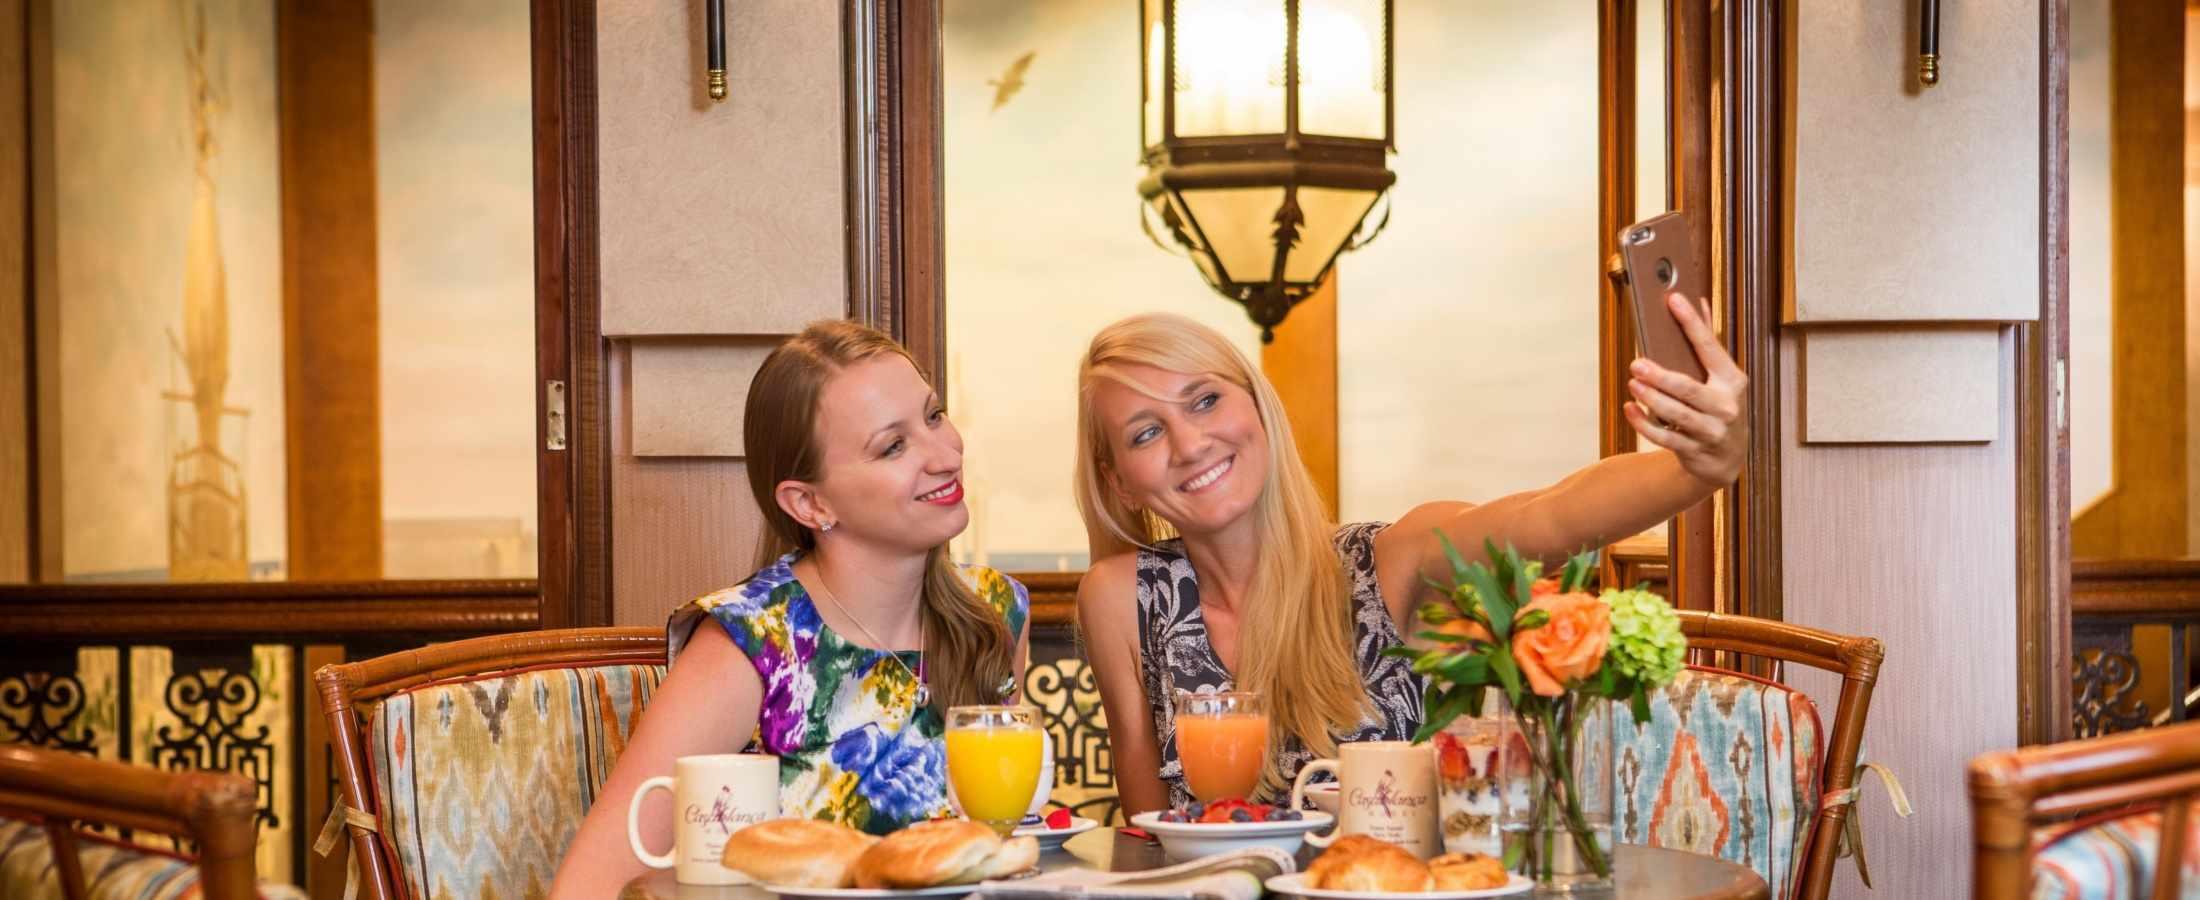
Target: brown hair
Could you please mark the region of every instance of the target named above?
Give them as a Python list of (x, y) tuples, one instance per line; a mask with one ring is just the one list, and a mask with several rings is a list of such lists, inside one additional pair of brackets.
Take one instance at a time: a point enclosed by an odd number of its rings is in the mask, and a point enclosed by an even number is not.
[[(816, 549), (816, 534), (780, 509), (775, 497), (777, 485), (786, 480), (822, 481), (816, 424), (820, 398), (828, 381), (848, 365), (883, 355), (899, 356), (925, 374), (905, 348), (880, 331), (846, 320), (814, 322), (774, 350), (757, 371), (747, 396), (744, 429), (746, 462), (751, 490), (766, 522), (759, 543), (757, 566), (761, 570), (789, 552), (809, 553)], [(978, 598), (952, 562), (944, 544), (929, 551), (921, 598), (926, 658), (936, 663), (925, 672), (935, 707), (1002, 703), (1007, 695), (998, 688), (1012, 681), (1014, 642), (1001, 616), (986, 602)]]

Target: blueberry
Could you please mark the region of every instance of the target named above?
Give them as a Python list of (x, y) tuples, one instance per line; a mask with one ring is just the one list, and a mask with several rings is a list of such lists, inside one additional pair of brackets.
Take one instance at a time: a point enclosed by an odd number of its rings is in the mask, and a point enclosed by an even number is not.
[(1270, 819), (1273, 821), (1297, 821), (1303, 818), (1300, 812), (1295, 810), (1279, 810), (1271, 814)]
[(1195, 801), (1185, 810), (1185, 815), (1189, 818), (1196, 819), (1202, 816), (1205, 811), (1205, 804), (1201, 802)]
[(1249, 810), (1242, 808), (1233, 809), (1230, 815), (1230, 821), (1244, 823), (1253, 821), (1253, 817)]

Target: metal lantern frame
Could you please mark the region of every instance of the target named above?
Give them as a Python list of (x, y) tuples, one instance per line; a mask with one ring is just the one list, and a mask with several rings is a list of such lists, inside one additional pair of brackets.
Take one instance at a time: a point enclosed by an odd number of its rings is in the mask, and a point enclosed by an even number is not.
[[(1367, 244), (1388, 224), (1389, 191), (1397, 179), (1388, 166), (1388, 155), (1395, 150), (1394, 0), (1380, 0), (1382, 137), (1372, 138), (1302, 133), (1300, 126), (1301, 87), (1300, 0), (1274, 0), (1284, 8), (1283, 132), (1185, 136), (1178, 134), (1178, 0), (1140, 0), (1140, 146), (1147, 173), (1138, 186), (1143, 202), (1140, 222), (1156, 244), (1172, 250), (1156, 233), (1155, 219), (1178, 248), (1191, 257), (1213, 290), (1244, 307), (1267, 343), (1291, 309), (1327, 280), (1339, 255)], [(1235, 188), (1282, 188), (1282, 199), (1273, 215), (1273, 250), (1267, 272), (1233, 272), (1220, 260), (1216, 246), (1184, 197), (1187, 192)], [(1370, 192), (1374, 195), (1335, 249), (1301, 247), (1308, 220), (1298, 198), (1302, 187)], [(1159, 134), (1151, 134), (1147, 108), (1151, 102), (1154, 15), (1162, 25)], [(1301, 280), (1286, 278), (1286, 265), (1293, 253), (1328, 252), (1315, 277)], [(1381, 216), (1368, 225), (1379, 207)]]

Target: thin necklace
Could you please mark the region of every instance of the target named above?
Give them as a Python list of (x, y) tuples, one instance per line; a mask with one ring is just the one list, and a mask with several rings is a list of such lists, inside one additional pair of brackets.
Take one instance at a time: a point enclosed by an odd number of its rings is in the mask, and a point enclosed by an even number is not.
[(889, 645), (872, 634), (864, 624), (841, 604), (832, 590), (824, 581), (822, 570), (820, 566), (817, 580), (827, 602), (856, 628), (861, 635), (905, 671), (916, 684), (915, 705), (920, 708), (928, 706), (930, 698), (928, 686), (922, 674), (924, 667), (924, 625), (920, 614), (920, 636), (917, 669), (911, 669)]

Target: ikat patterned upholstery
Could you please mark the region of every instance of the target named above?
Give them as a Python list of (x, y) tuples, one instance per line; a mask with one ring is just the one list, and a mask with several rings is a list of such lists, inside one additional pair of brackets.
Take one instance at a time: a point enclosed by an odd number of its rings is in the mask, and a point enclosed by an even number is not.
[[(2032, 894), (2033, 900), (2142, 900), (2150, 895), (2159, 862), (2159, 848), (2163, 822), (2159, 806), (2154, 809), (2105, 819), (2097, 817), (2043, 829), (2036, 834)], [(2200, 900), (2200, 804), (2196, 804), (2187, 819), (2188, 825), (2179, 896), (2187, 900)]]
[[(199, 897), (199, 870), (190, 857), (79, 832), (78, 853), (90, 900), (163, 900)], [(53, 849), (39, 820), (31, 817), (0, 816), (0, 896), (14, 900), (59, 900), (64, 897)], [(303, 893), (288, 885), (263, 884), (258, 893), (267, 900), (302, 898)]]

